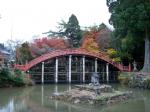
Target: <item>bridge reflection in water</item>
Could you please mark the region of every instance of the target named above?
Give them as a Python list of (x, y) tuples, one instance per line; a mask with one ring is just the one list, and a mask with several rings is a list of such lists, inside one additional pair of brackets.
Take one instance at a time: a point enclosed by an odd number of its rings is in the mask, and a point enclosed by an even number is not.
[[(51, 84), (47, 85), (37, 85), (32, 87), (24, 88), (0, 88), (0, 112), (149, 112), (150, 110), (150, 105), (149, 107), (150, 101), (150, 97), (149, 90), (134, 89), (129, 89), (133, 91), (133, 94), (134, 98), (129, 100), (126, 102), (118, 103), (113, 105), (107, 106), (98, 105), (78, 104), (73, 104), (60, 101), (52, 100), (51, 101), (50, 96), (55, 92), (60, 92), (67, 91), (72, 88), (74, 87), (74, 85), (68, 84)], [(130, 90), (124, 86), (113, 84), (115, 85), (111, 85), (118, 90), (123, 90), (125, 91)]]
[(99, 76), (100, 79), (99, 79), (101, 83), (104, 82), (113, 82), (117, 81), (117, 78), (119, 70), (114, 66), (110, 64), (103, 60), (98, 59), (98, 58), (82, 55), (66, 55), (64, 56), (60, 56), (45, 60), (31, 67), (28, 71), (32, 78), (36, 83), (89, 83), (91, 80), (91, 76), (93, 72), (96, 72)]

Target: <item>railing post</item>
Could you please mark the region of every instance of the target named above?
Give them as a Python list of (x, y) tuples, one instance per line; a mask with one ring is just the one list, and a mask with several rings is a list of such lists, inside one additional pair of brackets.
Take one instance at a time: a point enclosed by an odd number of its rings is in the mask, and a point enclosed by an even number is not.
[(119, 64), (119, 68), (122, 72), (124, 69), (124, 68), (122, 64), (120, 62)]
[(128, 71), (131, 72), (131, 64), (129, 63)]

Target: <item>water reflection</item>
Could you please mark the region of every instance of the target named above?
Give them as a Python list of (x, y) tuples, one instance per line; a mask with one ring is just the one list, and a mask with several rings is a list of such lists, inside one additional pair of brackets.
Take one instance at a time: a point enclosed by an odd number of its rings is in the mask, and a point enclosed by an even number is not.
[(9, 101), (8, 104), (0, 109), (1, 112), (9, 112), (14, 111), (14, 100), (13, 99)]
[[(49, 98), (54, 92), (60, 92), (64, 91), (69, 90), (72, 88), (72, 85), (40, 85), (36, 86), (27, 88), (16, 88), (0, 89), (0, 112), (85, 112), (83, 111), (88, 112), (149, 112), (150, 110), (150, 105), (149, 107), (150, 101), (150, 91), (148, 90), (137, 90), (135, 89), (133, 90), (135, 98), (130, 100), (127, 102), (125, 102), (109, 106), (91, 105), (85, 105), (81, 104), (73, 105), (72, 104), (59, 101), (54, 101)], [(117, 86), (115, 87), (122, 90), (126, 90), (127, 88), (119, 86), (118, 88)]]
[(43, 103), (41, 103), (43, 107), (44, 95), (44, 88), (42, 84), (41, 89), (41, 101)]

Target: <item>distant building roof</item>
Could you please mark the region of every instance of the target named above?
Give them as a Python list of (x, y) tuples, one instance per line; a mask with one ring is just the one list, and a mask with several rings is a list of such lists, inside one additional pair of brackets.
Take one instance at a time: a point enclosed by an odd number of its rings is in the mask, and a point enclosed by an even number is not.
[(7, 55), (11, 55), (10, 54), (8, 51), (4, 50), (0, 50), (0, 53)]
[(0, 43), (0, 53), (4, 55), (10, 55), (11, 53), (5, 48), (4, 44)]
[(0, 53), (6, 55), (10, 55), (11, 53), (4, 49), (0, 49)]

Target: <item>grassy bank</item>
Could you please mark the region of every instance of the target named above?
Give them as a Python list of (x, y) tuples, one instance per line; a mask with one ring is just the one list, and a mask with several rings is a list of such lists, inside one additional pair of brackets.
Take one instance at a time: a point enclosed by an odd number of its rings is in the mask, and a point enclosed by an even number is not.
[(150, 75), (148, 73), (134, 72), (124, 72), (120, 74), (118, 78), (121, 84), (127, 85), (127, 86), (135, 88), (137, 87), (140, 88), (150, 89)]
[(19, 70), (10, 70), (7, 68), (2, 68), (0, 71), (0, 87), (15, 87), (28, 86), (33, 85), (33, 81), (30, 79), (29, 75), (28, 75), (25, 73)]

